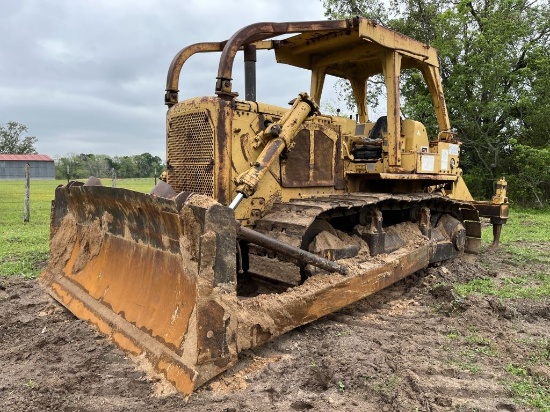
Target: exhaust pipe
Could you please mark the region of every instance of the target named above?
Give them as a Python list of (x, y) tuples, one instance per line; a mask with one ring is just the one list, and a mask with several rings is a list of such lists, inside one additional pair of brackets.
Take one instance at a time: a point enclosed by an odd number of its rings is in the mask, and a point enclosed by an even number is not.
[(248, 101), (256, 101), (256, 46), (252, 45), (245, 45), (244, 48), (244, 54), (245, 76), (245, 99)]

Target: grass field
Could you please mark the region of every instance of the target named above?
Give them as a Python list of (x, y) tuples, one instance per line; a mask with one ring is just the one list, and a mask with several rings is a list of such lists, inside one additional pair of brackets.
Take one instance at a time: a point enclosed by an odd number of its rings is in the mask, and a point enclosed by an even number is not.
[[(28, 277), (37, 277), (48, 258), (49, 248), (49, 228), (51, 201), (53, 200), (55, 189), (58, 185), (67, 183), (62, 180), (32, 180), (30, 186), (30, 222), (24, 223), (24, 206), (25, 184), (24, 180), (0, 181), (0, 275), (18, 275)], [(149, 192), (154, 185), (154, 179), (117, 179), (117, 187), (130, 189), (145, 192)], [(111, 184), (111, 180), (103, 180), (104, 185)]]
[[(23, 180), (0, 181), (0, 275), (21, 275), (27, 277), (36, 277), (39, 273), (48, 257), (50, 206), (54, 196), (54, 191), (57, 186), (66, 182), (61, 180), (37, 180), (31, 181), (30, 195), (30, 222), (23, 223), (24, 209), (24, 197), (25, 189)], [(521, 241), (536, 242), (550, 241), (550, 210), (543, 211), (520, 209), (512, 209), (510, 222), (504, 227), (501, 238), (503, 247), (513, 255), (520, 263), (526, 260), (541, 260), (546, 261), (550, 258), (549, 254), (542, 255), (528, 246), (522, 245)], [(119, 179), (116, 187), (148, 192), (154, 185), (154, 179)], [(489, 244), (492, 238), (491, 227), (486, 227), (483, 232), (483, 240), (485, 245)], [(111, 184), (110, 180), (105, 180), (104, 184)]]

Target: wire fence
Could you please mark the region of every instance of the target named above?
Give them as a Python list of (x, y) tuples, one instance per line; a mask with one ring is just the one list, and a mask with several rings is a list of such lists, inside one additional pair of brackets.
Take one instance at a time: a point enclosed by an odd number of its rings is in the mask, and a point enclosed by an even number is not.
[[(0, 180), (0, 230), (3, 225), (15, 220), (24, 219), (25, 196), (25, 179), (19, 179), (15, 180)], [(33, 179), (31, 176), (29, 190), (29, 208), (31, 221), (38, 219), (46, 221), (49, 221), (50, 217), (51, 203), (55, 196), (55, 190), (57, 186), (66, 184), (67, 180), (55, 180)], [(142, 179), (117, 179), (116, 184), (116, 188), (124, 188), (147, 193), (154, 187), (155, 182), (153, 178), (144, 178)], [(111, 179), (102, 179), (102, 184), (111, 188), (112, 184)]]
[[(15, 221), (25, 221), (26, 183), (23, 178), (22, 180), (16, 180), (0, 181), (0, 224), (9, 224)], [(55, 194), (55, 189), (59, 183), (53, 180), (36, 180), (30, 179), (28, 195), (28, 220), (35, 220), (45, 221), (49, 220), (51, 204)]]

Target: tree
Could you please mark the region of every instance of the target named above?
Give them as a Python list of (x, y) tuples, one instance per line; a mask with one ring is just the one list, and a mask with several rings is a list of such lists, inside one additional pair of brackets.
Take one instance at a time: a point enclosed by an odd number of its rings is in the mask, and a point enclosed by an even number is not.
[(56, 178), (62, 179), (67, 177), (67, 166), (69, 170), (69, 175), (71, 179), (84, 179), (91, 176), (95, 176), (100, 178), (111, 177), (111, 171), (113, 167), (113, 161), (110, 157), (105, 155), (83, 154), (71, 154), (64, 157), (58, 158), (55, 163), (56, 165)]
[(514, 188), (514, 193), (516, 193), (515, 201), (520, 204), (527, 205), (535, 205), (541, 208), (550, 201), (550, 148), (536, 148), (521, 144), (512, 138), (510, 151), (509, 164), (509, 186)]
[(118, 176), (121, 178), (127, 178), (134, 177), (138, 176), (138, 169), (133, 156), (123, 156), (121, 157), (115, 157), (114, 161), (116, 162), (117, 166), (116, 168)]
[(9, 154), (35, 154), (36, 152), (34, 145), (37, 141), (37, 137), (27, 136), (23, 137), (22, 135), (29, 131), (27, 127), (20, 123), (11, 121), (0, 127), (0, 153)]
[(111, 175), (110, 160), (109, 156), (102, 155), (86, 154), (85, 166), (87, 171), (88, 176), (104, 177), (108, 177)]
[(63, 179), (67, 178), (67, 170), (71, 179), (76, 179), (90, 177), (87, 176), (81, 159), (79, 155), (72, 153), (74, 154), (69, 154), (64, 157), (59, 158), (55, 160), (56, 179)]
[(113, 169), (115, 170), (119, 178), (153, 177), (156, 169), (157, 176), (165, 169), (161, 158), (148, 153), (144, 153), (140, 155), (115, 157), (99, 154), (70, 154), (56, 160), (56, 178), (63, 179), (67, 177), (67, 167), (69, 167), (70, 178), (75, 179), (82, 179), (94, 176), (101, 178), (111, 178)]
[[(493, 190), (493, 181), (504, 175), (521, 169), (522, 165), (514, 163), (525, 158), (524, 153), (534, 154), (527, 146), (536, 151), (543, 150), (550, 140), (547, 118), (550, 113), (550, 52), (550, 5), (546, 2), (534, 0), (457, 0), (450, 2), (439, 0), (409, 0), (402, 2), (393, 1), (388, 9), (382, 1), (338, 0), (325, 0), (326, 15), (333, 18), (360, 15), (379, 20), (389, 27), (434, 46), (439, 51), (440, 69), (451, 123), (463, 143), (461, 162), (467, 181), (470, 174), (478, 179), (478, 190), (472, 190), (475, 196), (489, 197)], [(407, 72), (402, 78), (403, 115), (422, 121), (431, 130), (435, 130), (435, 121), (427, 89), (423, 89), (421, 75)], [(540, 168), (537, 172), (548, 175), (548, 168)], [(547, 158), (542, 151), (537, 158)], [(513, 145), (513, 138), (522, 143)], [(517, 189), (510, 185), (511, 194)], [(541, 184), (547, 179), (540, 179)]]
[(146, 152), (140, 155), (134, 156), (138, 172), (138, 177), (153, 177), (155, 172), (158, 174), (163, 170), (162, 161), (161, 157), (151, 155), (151, 154)]

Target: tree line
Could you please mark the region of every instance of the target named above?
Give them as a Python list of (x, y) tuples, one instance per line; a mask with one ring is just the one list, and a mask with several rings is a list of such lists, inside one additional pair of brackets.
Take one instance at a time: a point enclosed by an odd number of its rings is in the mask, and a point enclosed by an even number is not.
[(111, 156), (99, 154), (70, 154), (55, 160), (56, 179), (65, 179), (68, 175), (70, 179), (82, 179), (94, 176), (101, 178), (111, 178), (115, 176), (119, 178), (141, 178), (158, 176), (165, 168), (161, 158), (146, 152), (138, 155), (128, 156)]
[[(439, 52), (440, 70), (451, 123), (462, 144), (461, 163), (468, 186), (475, 198), (490, 198), (494, 188), (494, 182), (504, 175), (509, 182), (509, 196), (514, 202), (542, 207), (550, 202), (550, 4), (545, 0), (389, 0), (323, 0), (326, 16), (331, 19), (363, 16), (377, 21), (390, 28), (435, 47)], [(418, 72), (402, 74), (401, 83), (402, 111), (404, 116), (423, 122), (435, 136), (436, 123), (429, 95)], [(376, 99), (383, 95), (374, 78), (370, 104), (376, 104)], [(345, 85), (342, 92), (347, 97)]]
[[(101, 178), (107, 178), (116, 176), (122, 178), (141, 178), (158, 176), (165, 168), (161, 158), (146, 152), (138, 155), (128, 156), (111, 156), (100, 154), (69, 154), (55, 160), (55, 171), (57, 179), (64, 179), (68, 177), (72, 179), (83, 179), (93, 176)], [(26, 136), (28, 129), (24, 124), (9, 120), (6, 124), (0, 126), (0, 153), (7, 154), (36, 154), (35, 144), (38, 138), (32, 136)]]

